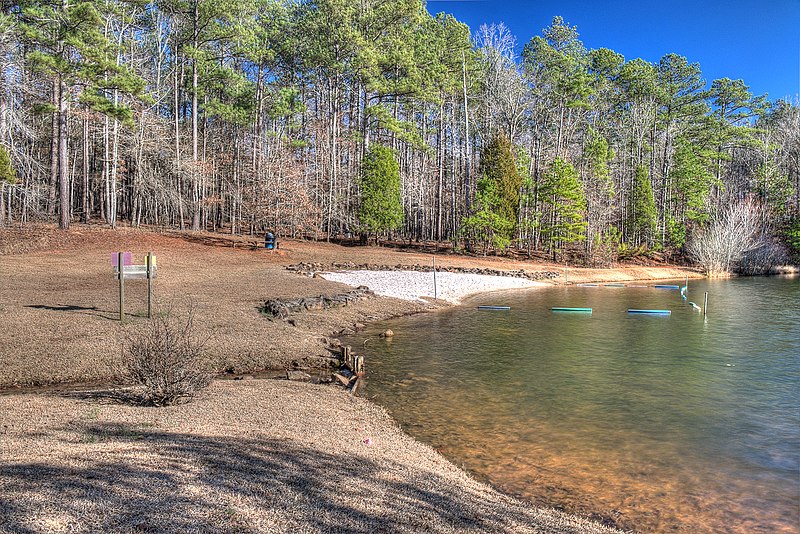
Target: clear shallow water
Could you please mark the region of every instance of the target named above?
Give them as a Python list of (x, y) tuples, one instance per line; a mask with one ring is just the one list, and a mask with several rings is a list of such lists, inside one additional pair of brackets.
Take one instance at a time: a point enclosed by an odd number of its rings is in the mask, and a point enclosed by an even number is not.
[[(498, 293), (443, 312), (409, 317), (370, 327), (361, 338), (349, 341), (365, 353), (368, 373), (367, 395), (387, 408), (406, 431), (441, 450), (450, 459), (502, 489), (539, 503), (594, 517), (610, 524), (650, 532), (800, 532), (800, 279), (760, 278), (723, 281), (690, 281), (688, 297), (702, 306), (703, 291), (709, 291), (708, 320), (682, 301), (677, 290), (625, 287), (557, 287)], [(670, 317), (627, 315), (627, 308), (672, 309)], [(593, 315), (552, 313), (551, 306), (593, 307)], [(476, 310), (478, 304), (508, 305), (511, 311)], [(396, 337), (377, 340), (375, 334), (389, 325)]]

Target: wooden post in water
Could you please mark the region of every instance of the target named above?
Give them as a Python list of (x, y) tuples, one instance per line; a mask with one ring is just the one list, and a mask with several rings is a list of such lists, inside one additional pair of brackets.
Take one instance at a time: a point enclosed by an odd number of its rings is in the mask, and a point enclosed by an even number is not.
[(119, 282), (119, 319), (121, 322), (124, 321), (124, 252), (118, 252), (118, 260)]
[(703, 312), (704, 317), (708, 316), (707, 315), (708, 297), (708, 292), (706, 291), (704, 295), (704, 299)]
[(342, 360), (344, 365), (352, 369), (353, 365), (351, 359), (352, 358), (351, 353), (351, 346), (343, 346), (341, 349)]
[(152, 261), (153, 257), (152, 252), (148, 252), (146, 260), (146, 269), (148, 290), (147, 297), (147, 317), (152, 319), (152, 291), (153, 269), (153, 263)]
[(438, 298), (437, 284), (436, 275), (436, 271), (435, 254), (433, 257), (433, 272), (434, 292), (434, 299), (437, 300)]
[(362, 382), (364, 378), (364, 360), (363, 356), (356, 356), (352, 359), (354, 360), (352, 370), (355, 374), (355, 377), (349, 390), (351, 394), (355, 394)]

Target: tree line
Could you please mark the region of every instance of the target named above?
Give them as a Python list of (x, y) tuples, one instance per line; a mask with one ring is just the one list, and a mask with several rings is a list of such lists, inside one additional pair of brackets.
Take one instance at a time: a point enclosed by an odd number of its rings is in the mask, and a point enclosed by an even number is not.
[(0, 222), (57, 220), (64, 229), (73, 221), (101, 220), (115, 228), (120, 222), (237, 233), (270, 230), (284, 236), (320, 238), (371, 233), (413, 240), (448, 241), (475, 249), (578, 254), (591, 263), (604, 263), (625, 254), (659, 251), (683, 254), (690, 240), (711, 226), (724, 206), (746, 201), (767, 213), (773, 235), (795, 253), (800, 245), (800, 111), (797, 103), (753, 95), (742, 80), (726, 78), (705, 82), (698, 64), (671, 53), (654, 62), (627, 59), (610, 49), (586, 50), (575, 28), (559, 17), (521, 48), (503, 25), (482, 26), (475, 34), (449, 14), (430, 14), (421, 0), (26, 0), (4, 1), (0, 23)]

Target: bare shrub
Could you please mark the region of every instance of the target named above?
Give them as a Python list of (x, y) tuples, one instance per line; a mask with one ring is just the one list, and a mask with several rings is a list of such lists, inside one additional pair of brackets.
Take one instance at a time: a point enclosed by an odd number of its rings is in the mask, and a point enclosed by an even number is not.
[(737, 266), (737, 272), (746, 275), (756, 275), (767, 274), (774, 271), (777, 266), (784, 265), (789, 262), (789, 256), (785, 249), (781, 244), (769, 239), (764, 239), (758, 247), (745, 253), (742, 259)]
[(772, 244), (771, 227), (767, 211), (762, 204), (750, 198), (730, 204), (720, 211), (709, 226), (694, 235), (687, 248), (689, 253), (705, 271), (708, 276), (715, 277), (728, 276), (739, 269), (746, 258), (750, 258), (749, 270), (754, 273), (760, 270), (762, 266), (757, 267), (751, 262), (766, 262), (775, 256), (771, 253), (765, 254), (757, 254), (759, 250), (767, 251), (771, 250)]
[(151, 320), (145, 329), (128, 334), (123, 343), (122, 374), (126, 382), (139, 386), (139, 401), (144, 404), (154, 406), (164, 406), (187, 402), (199, 391), (209, 385), (213, 375), (211, 366), (204, 354), (205, 340), (199, 340), (193, 333), (193, 312), (190, 308), (185, 320), (175, 317), (170, 313), (166, 313)]

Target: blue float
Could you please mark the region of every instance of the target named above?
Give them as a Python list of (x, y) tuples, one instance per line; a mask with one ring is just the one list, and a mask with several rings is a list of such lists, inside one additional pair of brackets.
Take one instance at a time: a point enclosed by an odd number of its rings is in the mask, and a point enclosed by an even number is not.
[(627, 312), (633, 314), (639, 314), (660, 315), (671, 315), (671, 310), (666, 310), (644, 309), (628, 309)]

